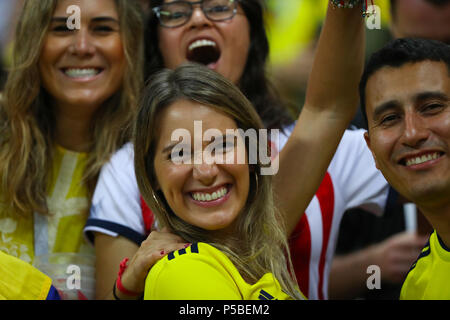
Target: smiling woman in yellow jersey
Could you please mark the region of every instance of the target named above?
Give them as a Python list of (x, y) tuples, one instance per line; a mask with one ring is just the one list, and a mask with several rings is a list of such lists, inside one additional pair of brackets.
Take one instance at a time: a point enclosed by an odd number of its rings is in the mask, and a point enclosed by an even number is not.
[[(157, 262), (147, 276), (144, 298), (152, 299), (258, 299), (260, 295), (267, 298), (288, 299), (303, 299), (293, 275), (285, 231), (272, 197), (271, 176), (262, 174), (260, 158), (252, 160), (251, 150), (256, 150), (260, 154), (268, 151), (266, 137), (244, 139), (239, 130), (257, 130), (262, 128), (261, 120), (249, 102), (237, 87), (216, 72), (199, 65), (186, 65), (172, 70), (166, 69), (154, 75), (143, 93), (142, 105), (136, 119), (134, 144), (136, 176), (142, 195), (153, 211), (160, 226), (166, 226), (193, 245), (189, 248), (180, 250)], [(177, 151), (171, 136), (177, 130), (184, 130), (192, 137), (182, 142), (188, 146), (181, 151)], [(203, 134), (212, 130), (216, 133), (210, 140), (201, 142)], [(194, 133), (193, 125), (201, 121), (200, 135)], [(212, 147), (214, 151), (214, 159), (203, 158)], [(191, 162), (198, 154), (202, 153), (202, 160)]]

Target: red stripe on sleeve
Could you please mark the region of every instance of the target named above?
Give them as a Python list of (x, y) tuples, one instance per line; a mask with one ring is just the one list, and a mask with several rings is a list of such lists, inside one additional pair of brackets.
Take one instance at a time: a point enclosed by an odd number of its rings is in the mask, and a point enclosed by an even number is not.
[(322, 247), (320, 259), (319, 264), (319, 283), (318, 287), (319, 291), (319, 299), (322, 300), (325, 298), (323, 292), (328, 288), (323, 288), (324, 282), (324, 270), (326, 259), (326, 254), (330, 235), (333, 216), (334, 208), (334, 191), (332, 182), (331, 177), (328, 172), (327, 173), (318, 190), (316, 194), (318, 199), (321, 210), (322, 216)]
[(308, 298), (309, 292), (309, 267), (311, 252), (311, 237), (309, 225), (306, 214), (303, 214), (300, 220), (292, 234), (289, 241), (292, 262), (299, 287), (302, 293)]

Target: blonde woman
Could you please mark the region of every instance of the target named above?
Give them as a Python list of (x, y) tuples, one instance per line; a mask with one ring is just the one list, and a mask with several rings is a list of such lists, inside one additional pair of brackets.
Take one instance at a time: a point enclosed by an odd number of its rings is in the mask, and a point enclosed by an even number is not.
[[(90, 201), (100, 169), (110, 156), (130, 138), (130, 126), (142, 82), (143, 51), (141, 14), (138, 1), (124, 0), (102, 0), (98, 1), (82, 0), (26, 0), (15, 33), (12, 65), (5, 87), (0, 108), (0, 250), (32, 264), (36, 255), (59, 252), (82, 252), (93, 253), (93, 249), (83, 240), (82, 230), (88, 215)], [(67, 10), (73, 5), (80, 9), (79, 26), (74, 28), (68, 23), (74, 11)]]
[[(192, 243), (190, 247), (170, 254), (155, 264), (148, 275), (144, 298), (149, 299), (257, 299), (261, 295), (278, 299), (303, 298), (296, 284), (295, 277), (288, 270), (292, 270), (285, 230), (279, 213), (274, 206), (270, 175), (264, 175), (259, 157), (251, 157), (251, 150), (257, 150), (257, 156), (268, 151), (266, 138), (251, 136), (251, 132), (259, 132), (263, 125), (255, 110), (238, 88), (219, 74), (202, 66), (186, 65), (173, 70), (165, 70), (155, 75), (146, 89), (137, 119), (134, 142), (136, 177), (142, 195), (153, 211), (159, 224), (169, 228), (184, 239)], [(177, 141), (172, 140), (174, 131), (185, 130), (181, 144), (182, 150), (177, 149)], [(213, 148), (215, 160), (209, 161), (205, 158), (208, 148)], [(217, 132), (210, 139), (205, 137), (210, 130)], [(214, 197), (208, 201), (200, 197), (205, 195)], [(239, 134), (239, 130), (251, 137), (245, 138)], [(203, 130), (193, 129), (200, 122)], [(205, 157), (198, 162), (197, 154), (201, 154)]]

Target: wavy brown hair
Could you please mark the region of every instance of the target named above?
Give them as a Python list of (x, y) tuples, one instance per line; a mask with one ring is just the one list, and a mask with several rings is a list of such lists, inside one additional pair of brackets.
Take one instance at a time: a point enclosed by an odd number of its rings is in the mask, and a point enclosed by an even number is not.
[[(262, 121), (251, 104), (236, 86), (217, 73), (203, 66), (187, 64), (172, 70), (166, 69), (155, 74), (144, 91), (136, 123), (134, 138), (135, 167), (138, 186), (143, 197), (154, 213), (159, 223), (168, 227), (188, 242), (203, 242), (208, 243), (225, 253), (237, 268), (244, 278), (254, 283), (267, 273), (271, 272), (280, 283), (283, 290), (293, 298), (301, 298), (294, 276), (289, 270), (293, 270), (290, 259), (283, 219), (274, 206), (271, 176), (260, 174), (262, 165), (258, 162), (249, 169), (250, 181), (249, 195), (244, 207), (238, 216), (234, 235), (226, 238), (218, 238), (215, 231), (210, 231), (191, 225), (178, 217), (168, 205), (162, 192), (157, 190), (158, 183), (154, 169), (154, 159), (156, 146), (159, 138), (158, 131), (159, 116), (163, 110), (177, 101), (185, 99), (209, 106), (223, 113), (234, 120), (239, 128), (244, 130), (264, 128)], [(249, 140), (246, 144), (247, 152), (253, 142), (258, 149), (259, 141)]]
[[(43, 44), (58, 0), (26, 0), (16, 28), (11, 66), (0, 105), (0, 201), (8, 205), (13, 212), (22, 213), (38, 212), (44, 214), (48, 214), (46, 198), (52, 163), (55, 131), (55, 118), (51, 106), (52, 97), (42, 88), (38, 64)], [(91, 123), (91, 142), (88, 149), (89, 154), (83, 181), (87, 185), (91, 197), (101, 167), (117, 149), (131, 138), (131, 125), (143, 81), (143, 25), (140, 5), (137, 0), (115, 0), (119, 17), (120, 29), (126, 62), (126, 67), (121, 88), (96, 111)]]

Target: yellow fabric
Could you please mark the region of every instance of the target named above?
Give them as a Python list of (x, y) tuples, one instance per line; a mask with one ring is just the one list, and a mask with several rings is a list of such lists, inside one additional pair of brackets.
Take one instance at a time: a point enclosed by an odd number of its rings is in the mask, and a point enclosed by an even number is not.
[(267, 26), (267, 32), (270, 45), (270, 60), (272, 64), (286, 63), (294, 59), (314, 38), (320, 25), (324, 18), (327, 5), (327, 1), (307, 0), (270, 0), (268, 3), (268, 9), (266, 18)]
[[(270, 48), (270, 61), (273, 65), (284, 64), (288, 64), (294, 60), (316, 37), (319, 29), (325, 18), (328, 1), (314, 0), (268, 0), (267, 5), (269, 10), (266, 13), (267, 31)], [(390, 8), (389, 1), (374, 1), (374, 4), (380, 7), (381, 13), (381, 24), (384, 29), (390, 21)]]
[(277, 299), (282, 301), (291, 298), (282, 291), (278, 281), (269, 273), (265, 274), (257, 283), (250, 285), (242, 278), (239, 272), (225, 254), (210, 245), (203, 243), (194, 244), (188, 248), (169, 254), (154, 265), (147, 276), (144, 296), (145, 300), (256, 300), (260, 299), (267, 300)]
[[(55, 150), (51, 177), (49, 183), (49, 191), (47, 199), (50, 214), (47, 218), (48, 224), (48, 243), (49, 253), (66, 252), (80, 252), (93, 253), (93, 248), (85, 241), (82, 231), (88, 216), (88, 190), (81, 182), (88, 154), (72, 152), (57, 146)], [(9, 212), (4, 204), (0, 203), (0, 250), (10, 255), (17, 257), (26, 262), (32, 263), (34, 258), (34, 220), (32, 216), (22, 216)]]
[(29, 264), (15, 257), (6, 254), (0, 251), (0, 300), (46, 300), (51, 284), (51, 279)]
[(435, 230), (429, 240), (429, 245), (425, 246), (419, 258), (413, 265), (402, 287), (400, 297), (401, 300), (450, 300), (450, 250), (444, 248), (439, 241)]

